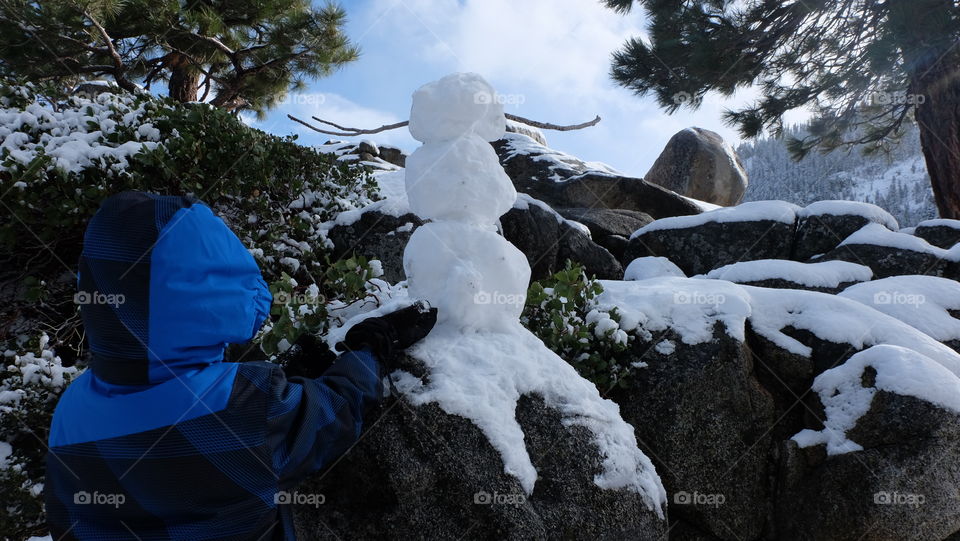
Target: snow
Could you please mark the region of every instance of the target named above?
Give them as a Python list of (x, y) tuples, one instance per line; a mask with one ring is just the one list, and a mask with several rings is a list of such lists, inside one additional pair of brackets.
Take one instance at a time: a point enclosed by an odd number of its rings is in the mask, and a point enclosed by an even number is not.
[(438, 321), (476, 329), (497, 329), (519, 317), (523, 309), (530, 277), (530, 269), (525, 255), (496, 232), (479, 229), (472, 225), (452, 222), (431, 222), (423, 225), (413, 232), (404, 252), (403, 263), (412, 297), (429, 301), (431, 305), (438, 308)]
[(830, 261), (818, 263), (804, 263), (786, 260), (766, 259), (740, 262), (721, 267), (699, 277), (742, 283), (776, 279), (784, 280), (810, 287), (834, 288), (844, 283), (869, 281), (874, 274), (869, 267), (844, 261)]
[(484, 141), (495, 141), (502, 137), (507, 126), (502, 103), (496, 97), (494, 90), (480, 75), (473, 73), (454, 73), (434, 82), (424, 85), (414, 92), (409, 124), (409, 133), (417, 140), (424, 143), (437, 143), (457, 138), (471, 132)]
[(703, 211), (706, 212), (716, 210), (724, 207), (720, 205), (715, 204), (699, 200), (687, 196), (679, 195), (684, 199), (694, 204)]
[(8, 465), (8, 460), (12, 453), (12, 446), (8, 443), (0, 440), (0, 470), (6, 469)]
[[(891, 345), (878, 345), (857, 353), (842, 365), (823, 372), (814, 381), (812, 389), (819, 394), (827, 417), (823, 431), (804, 430), (792, 437), (802, 448), (826, 443), (828, 455), (835, 455), (863, 449), (861, 445), (847, 438), (847, 432), (856, 426), (857, 422), (868, 410), (877, 391), (881, 390), (905, 396), (911, 396), (960, 414), (960, 378), (933, 360), (913, 350)], [(868, 365), (876, 371), (874, 387), (863, 388), (861, 376)]]
[(670, 340), (664, 340), (657, 343), (654, 349), (659, 353), (663, 355), (669, 355), (675, 352), (676, 346), (674, 342)]
[(406, 187), (411, 209), (421, 217), (438, 220), (454, 219), (475, 224), (490, 224), (512, 207), (517, 197), (516, 191), (511, 180), (501, 166), (495, 151), (483, 138), (469, 133), (454, 139), (424, 144), (411, 154), (406, 161)]
[(727, 334), (740, 341), (745, 341), (745, 323), (749, 321), (754, 332), (789, 352), (807, 357), (812, 354), (812, 349), (782, 331), (787, 327), (808, 331), (823, 340), (852, 346), (857, 349), (883, 344), (896, 345), (914, 350), (941, 364), (952, 373), (960, 375), (960, 355), (952, 349), (902, 321), (848, 298), (811, 291), (773, 289), (739, 285), (724, 281), (694, 278), (661, 277), (638, 281), (599, 281), (605, 290), (596, 299), (598, 309), (608, 311), (616, 308), (621, 314), (620, 328), (627, 332), (635, 331), (647, 340), (652, 340), (655, 333), (673, 329), (682, 342), (691, 345), (707, 342), (713, 338), (713, 327), (718, 322), (723, 323)]
[(667, 495), (652, 463), (638, 448), (633, 427), (621, 419), (618, 405), (602, 398), (594, 385), (578, 375), (573, 367), (548, 349), (517, 322), (511, 322), (512, 328), (500, 333), (485, 331), (470, 333), (456, 332), (449, 328), (438, 328), (410, 351), (411, 355), (423, 361), (430, 370), (429, 383), (425, 384), (411, 375), (401, 372), (392, 375), (396, 386), (416, 405), (435, 402), (446, 412), (468, 418), (480, 428), (503, 458), (504, 471), (516, 477), (527, 494), (532, 493), (537, 479), (537, 473), (526, 450), (524, 434), (515, 417), (517, 402), (522, 395), (540, 395), (548, 406), (561, 412), (566, 426), (583, 426), (593, 434), (593, 440), (602, 454), (603, 471), (593, 479), (599, 487), (610, 490), (627, 489), (641, 494), (649, 507), (662, 517)]
[(847, 343), (858, 349), (883, 344), (890, 344), (912, 349), (936, 361), (955, 374), (960, 375), (960, 354), (916, 329), (890, 316), (847, 298), (816, 292), (796, 290), (780, 290), (747, 286), (740, 286), (750, 295), (753, 311), (750, 322), (754, 331), (784, 349), (795, 354), (810, 357), (811, 349), (781, 331), (786, 327), (809, 331), (821, 339), (836, 343)]
[(529, 195), (524, 193), (518, 193), (517, 198), (512, 207), (523, 211), (529, 209), (530, 205), (536, 206), (553, 215), (556, 219), (558, 223), (566, 224), (580, 231), (591, 238), (591, 232), (587, 226), (579, 222), (565, 218), (546, 203), (540, 200), (536, 199)]
[(783, 201), (758, 201), (739, 204), (734, 207), (725, 207), (695, 215), (670, 217), (657, 220), (637, 230), (631, 235), (631, 239), (645, 233), (655, 231), (696, 227), (708, 223), (748, 222), (757, 221), (772, 221), (790, 224), (795, 222), (800, 207)]
[(929, 220), (923, 221), (916, 225), (916, 227), (946, 227), (956, 229), (960, 229), (960, 220), (946, 219), (933, 219)]
[(745, 340), (744, 321), (751, 313), (750, 298), (742, 288), (732, 283), (711, 280), (670, 277), (657, 277), (639, 281), (600, 281), (604, 291), (596, 299), (598, 308), (607, 312), (615, 308), (620, 312), (620, 328), (627, 332), (636, 331), (649, 340), (653, 333), (671, 329), (678, 333), (682, 342), (692, 345), (710, 341), (713, 337), (713, 329), (717, 322), (723, 323), (728, 334), (739, 341)]
[[(538, 476), (525, 446), (524, 434), (516, 418), (517, 402), (522, 395), (537, 395), (562, 414), (565, 426), (577, 425), (589, 428), (603, 461), (603, 471), (593, 479), (600, 488), (633, 490), (643, 496), (662, 519), (666, 493), (651, 461), (639, 450), (632, 427), (620, 418), (618, 405), (602, 398), (594, 385), (579, 376), (575, 370), (520, 324), (531, 269), (523, 253), (495, 232), (495, 221), (515, 204), (516, 192), (487, 141), (502, 137), (505, 123), (502, 107), (495, 107), (493, 88), (475, 74), (453, 74), (414, 92), (410, 129), (415, 138), (425, 143), (407, 159), (405, 186), (411, 209), (428, 222), (413, 232), (403, 255), (410, 299), (425, 300), (438, 309), (438, 322), (429, 336), (408, 351), (431, 370), (428, 384), (406, 373), (392, 374), (396, 386), (414, 405), (435, 402), (446, 412), (467, 418), (480, 428), (503, 459), (505, 472), (516, 477), (527, 494), (532, 493)], [(611, 331), (608, 323), (598, 321), (598, 326)], [(398, 297), (386, 305), (403, 302)]]
[[(624, 176), (621, 172), (606, 164), (598, 162), (585, 162), (571, 155), (543, 146), (528, 136), (520, 133), (505, 133), (503, 137), (505, 143), (505, 160), (509, 160), (517, 156), (530, 156), (533, 161), (546, 162), (548, 170), (552, 172), (549, 178), (539, 180), (551, 180), (555, 182), (565, 182), (587, 173), (615, 176)], [(578, 173), (573, 176), (564, 176), (553, 171), (564, 170)]]
[[(0, 166), (0, 172), (24, 167), (41, 154), (52, 157), (52, 166), (68, 173), (77, 173), (92, 165), (107, 166), (114, 172), (123, 171), (129, 164), (128, 158), (143, 151), (157, 148), (161, 133), (149, 123), (140, 124), (142, 118), (147, 116), (147, 100), (138, 102), (133, 96), (105, 93), (91, 99), (73, 97), (69, 107), (55, 109), (48, 104), (32, 103), (24, 109), (0, 107), (0, 152), (6, 151), (13, 163)], [(110, 141), (109, 136), (122, 127), (135, 127), (141, 141), (129, 141), (119, 144)]]
[(623, 280), (630, 281), (645, 280), (651, 278), (668, 276), (681, 277), (686, 277), (685, 273), (676, 265), (666, 257), (648, 256), (635, 259), (626, 267)]
[(893, 216), (878, 206), (870, 203), (856, 201), (834, 200), (823, 200), (811, 204), (801, 210), (798, 214), (798, 218), (807, 218), (812, 216), (831, 215), (841, 216), (846, 215), (860, 216), (873, 222), (881, 224), (893, 231), (899, 230), (899, 224)]
[(844, 290), (839, 295), (859, 302), (900, 320), (939, 341), (960, 340), (960, 322), (950, 314), (948, 310), (960, 310), (960, 282), (940, 277), (915, 275), (913, 276), (897, 276), (854, 285)]
[(960, 261), (960, 246), (948, 250), (931, 245), (923, 239), (906, 233), (892, 231), (881, 225), (875, 223), (871, 223), (852, 234), (841, 242), (839, 246), (852, 245), (871, 245), (889, 247), (929, 254), (939, 258), (954, 261)]

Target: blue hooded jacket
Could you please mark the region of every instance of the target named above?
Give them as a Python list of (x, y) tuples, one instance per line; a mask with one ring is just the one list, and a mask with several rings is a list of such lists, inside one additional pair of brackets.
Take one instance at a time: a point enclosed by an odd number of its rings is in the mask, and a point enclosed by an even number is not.
[(231, 230), (202, 203), (192, 198), (125, 192), (106, 199), (87, 227), (80, 263), (77, 300), (92, 354), (91, 366), (66, 389), (56, 408), (50, 434), (45, 493), (48, 524), (54, 539), (140, 540), (294, 539), (289, 501), (323, 502), (321, 495), (297, 495), (294, 488), (305, 476), (324, 467), (348, 449), (360, 435), (363, 410), (382, 396), (379, 364), (367, 350), (345, 354), (318, 379), (287, 378), (278, 365), (261, 362), (240, 363), (222, 362), (226, 344), (248, 342), (267, 318), (272, 298), (254, 259)]

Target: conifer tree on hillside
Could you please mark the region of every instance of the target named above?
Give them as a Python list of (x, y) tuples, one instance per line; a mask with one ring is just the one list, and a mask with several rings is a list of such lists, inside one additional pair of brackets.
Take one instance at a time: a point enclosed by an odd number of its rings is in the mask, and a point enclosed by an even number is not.
[(31, 81), (53, 80), (70, 83), (93, 78), (108, 78), (127, 91), (133, 91), (138, 83), (148, 87), (162, 80), (168, 85), (170, 97), (182, 102), (199, 100), (233, 110), (249, 109), (262, 113), (291, 90), (302, 88), (306, 79), (325, 76), (358, 57), (358, 51), (343, 32), (346, 14), (342, 8), (332, 3), (316, 9), (309, 0), (128, 0), (0, 0), (0, 74), (18, 76)]
[[(916, 122), (921, 132), (921, 144), (941, 217), (960, 219), (960, 46), (960, 7), (952, 0), (637, 0), (649, 15), (649, 40), (631, 39), (613, 55), (612, 77), (622, 85), (642, 95), (652, 93), (669, 113), (684, 105), (696, 108), (710, 90), (728, 96), (737, 89), (757, 84), (762, 96), (747, 108), (726, 112), (726, 119), (750, 139), (765, 131), (780, 135), (785, 112), (808, 105), (816, 113), (807, 137), (787, 142), (798, 159), (814, 149), (830, 150), (843, 146), (862, 145), (868, 151), (886, 148), (897, 138), (904, 122)], [(633, 7), (634, 0), (603, 0), (607, 6), (625, 13)]]

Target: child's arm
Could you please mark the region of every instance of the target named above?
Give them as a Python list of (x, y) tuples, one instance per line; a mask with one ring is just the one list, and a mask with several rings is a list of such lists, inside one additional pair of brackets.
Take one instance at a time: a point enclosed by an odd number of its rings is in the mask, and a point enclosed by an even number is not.
[(275, 370), (272, 385), (272, 400), (268, 414), (270, 425), (270, 448), (274, 450), (274, 466), (284, 486), (332, 463), (356, 442), (362, 430), (364, 410), (382, 400), (382, 363), (387, 363), (395, 352), (406, 348), (427, 335), (436, 322), (437, 311), (419, 304), (379, 317), (368, 318), (353, 326), (347, 333), (342, 345), (348, 350), (319, 379), (287, 378), (281, 369)]
[(271, 426), (269, 443), (274, 452), (274, 466), (282, 486), (297, 481), (334, 461), (356, 442), (361, 432), (365, 408), (379, 402), (383, 394), (380, 373), (380, 364), (369, 349), (344, 353), (323, 376), (315, 379), (295, 378), (287, 379), (281, 369), (274, 371), (272, 386), (272, 402), (267, 418)]

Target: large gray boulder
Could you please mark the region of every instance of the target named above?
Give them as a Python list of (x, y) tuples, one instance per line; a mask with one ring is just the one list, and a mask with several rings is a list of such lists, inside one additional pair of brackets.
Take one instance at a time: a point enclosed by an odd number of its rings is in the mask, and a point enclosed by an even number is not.
[(748, 176), (741, 161), (731, 146), (723, 140), (720, 135), (712, 131), (694, 127), (679, 132), (673, 136), (644, 178), (648, 182), (661, 186), (682, 195), (703, 201), (724, 206), (736, 205), (742, 200), (748, 184)]
[(590, 230), (592, 239), (598, 244), (610, 251), (623, 265), (630, 264), (624, 257), (630, 235), (635, 231), (652, 222), (653, 218), (648, 214), (641, 212), (621, 209), (583, 208), (557, 209), (557, 212), (566, 218), (583, 224)]
[[(516, 478), (506, 473), (500, 455), (476, 426), (463, 417), (446, 413), (434, 404), (414, 405), (401, 398), (391, 397), (367, 422), (359, 442), (338, 461), (300, 485), (298, 493), (322, 495), (323, 505), (299, 505), (294, 508), (297, 533), (301, 539), (454, 539), (475, 540), (498, 539), (522, 540), (575, 539), (666, 539), (668, 523), (646, 507), (642, 496), (633, 492), (600, 490), (593, 478), (602, 471), (602, 457), (585, 427), (563, 425), (560, 413), (545, 406), (540, 396), (523, 396), (515, 412), (538, 477), (533, 493), (527, 496)], [(428, 377), (422, 364), (410, 359), (402, 359), (399, 367), (421, 377)]]
[(635, 232), (626, 250), (625, 259), (630, 261), (639, 257), (658, 256), (667, 257), (688, 275), (704, 274), (716, 268), (741, 261), (765, 259), (789, 259), (793, 242), (797, 207), (787, 203), (766, 201), (745, 203), (739, 206), (711, 211), (698, 216), (660, 219)]
[(587, 273), (602, 279), (619, 279), (623, 274), (623, 268), (620, 263), (608, 250), (596, 243), (579, 227), (571, 223), (544, 203), (521, 194), (515, 207), (501, 217), (500, 221), (504, 237), (525, 254), (531, 267), (531, 278), (535, 280), (543, 278), (563, 269), (568, 259), (581, 264)]
[(898, 223), (891, 215), (872, 204), (852, 201), (820, 201), (807, 206), (798, 213), (797, 235), (794, 247), (793, 260), (806, 261), (817, 255), (824, 254), (834, 249), (849, 236), (870, 223), (877, 223), (893, 231), (898, 231)]
[[(516, 206), (500, 218), (503, 236), (526, 255), (532, 271), (532, 280), (543, 278), (563, 268), (568, 259), (581, 264), (588, 274), (604, 279), (620, 279), (623, 274), (623, 266), (607, 249), (593, 241), (589, 235), (589, 229), (566, 219), (547, 205), (520, 193)], [(378, 202), (357, 215), (355, 210), (332, 223), (327, 235), (334, 245), (333, 256), (338, 259), (359, 255), (381, 261), (385, 280), (393, 283), (406, 279), (403, 263), (403, 253), (412, 232), (424, 222), (412, 212), (402, 213), (391, 207), (389, 212), (382, 212), (383, 204)]]
[(893, 232), (878, 224), (871, 223), (844, 240), (841, 244), (815, 261), (842, 260), (857, 263), (868, 266), (873, 270), (876, 278), (883, 278), (900, 275), (922, 275), (939, 276), (955, 279), (960, 278), (956, 261), (949, 257), (945, 250), (931, 245), (922, 239), (905, 233)]
[(916, 236), (922, 238), (932, 245), (945, 249), (949, 249), (960, 242), (960, 220), (936, 219), (922, 222), (915, 227), (914, 234)]
[(356, 220), (333, 224), (326, 236), (334, 243), (332, 256), (337, 260), (357, 255), (380, 260), (384, 274), (383, 279), (392, 283), (405, 279), (403, 264), (403, 252), (413, 231), (424, 223), (418, 216), (410, 212), (397, 216), (379, 211), (375, 208), (361, 213)]
[[(776, 515), (782, 540), (855, 540), (946, 539), (960, 530), (960, 415), (956, 409), (895, 389), (905, 377), (927, 383), (908, 392), (921, 394), (950, 378), (955, 389), (957, 378), (931, 360), (926, 360), (938, 371), (924, 374), (929, 368), (915, 361), (904, 364), (889, 372), (889, 362), (878, 365), (856, 363), (852, 359), (838, 370), (850, 375), (841, 386), (831, 383), (818, 389), (820, 400), (829, 403), (834, 397), (843, 404), (835, 412), (844, 418), (840, 425), (830, 425), (829, 438), (844, 437), (843, 451), (829, 455), (824, 443), (811, 446), (804, 433), (784, 442), (781, 450), (783, 459), (779, 482), (783, 492), (778, 502)], [(881, 345), (857, 356), (894, 353), (886, 361), (893, 361), (898, 356), (918, 354)], [(869, 405), (848, 427), (848, 417), (865, 398)]]
[[(769, 482), (773, 474), (773, 465), (768, 456), (773, 441), (769, 429), (775, 422), (773, 402), (754, 377), (754, 361), (747, 345), (731, 337), (721, 323), (716, 323), (712, 341), (689, 346), (673, 331), (655, 334), (650, 341), (637, 341), (633, 345), (637, 360), (648, 364), (622, 388), (612, 391), (609, 397), (620, 405), (623, 418), (635, 427), (642, 450), (654, 461), (668, 494), (672, 529), (712, 532), (721, 539), (757, 539), (763, 533), (768, 516), (772, 511), (772, 487)], [(668, 342), (670, 347), (655, 347)], [(711, 535), (701, 539), (717, 539)]]
[(594, 163), (587, 163), (577, 158), (548, 148), (522, 134), (507, 133), (504, 138), (493, 143), (502, 165), (519, 192), (523, 192), (556, 208), (594, 208), (623, 209), (644, 212), (655, 218), (696, 214), (702, 210), (694, 203), (673, 192), (640, 179), (626, 176), (611, 168)]

